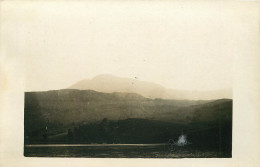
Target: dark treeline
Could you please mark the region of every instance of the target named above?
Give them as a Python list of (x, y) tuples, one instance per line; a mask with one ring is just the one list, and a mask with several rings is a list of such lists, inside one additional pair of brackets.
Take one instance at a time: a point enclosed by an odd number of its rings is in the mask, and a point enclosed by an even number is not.
[(181, 126), (179, 125), (165, 122), (148, 120), (140, 119), (131, 119), (115, 121), (111, 121), (104, 118), (101, 122), (97, 123), (84, 124), (80, 124), (71, 129), (68, 130), (68, 141), (71, 143), (99, 143), (97, 144), (106, 143), (108, 144), (117, 143), (139, 144), (146, 143), (165, 143), (171, 138), (177, 135), (181, 132)]
[(25, 144), (34, 144), (39, 143), (44, 144), (53, 143), (60, 144), (58, 143), (77, 144), (139, 144), (162, 143), (167, 144), (170, 139), (176, 141), (181, 134), (185, 134), (189, 143), (188, 147), (199, 149), (214, 150), (219, 152), (223, 152), (226, 154), (231, 155), (232, 143), (232, 122), (229, 122), (220, 120), (216, 122), (208, 124), (202, 123), (200, 122), (188, 124), (176, 124), (167, 122), (152, 120), (140, 119), (112, 120), (105, 119), (101, 120), (103, 121), (92, 123), (73, 123), (68, 127), (62, 127), (66, 131), (57, 135), (53, 135), (54, 133), (49, 125), (49, 130), (42, 128), (36, 136), (29, 136), (32, 138), (26, 139), (27, 143)]
[(93, 144), (95, 143), (100, 144), (105, 143), (109, 144), (126, 143), (130, 144), (157, 143), (167, 143), (172, 138), (175, 142), (182, 133), (186, 135), (189, 142), (191, 143), (189, 147), (204, 149), (212, 149), (222, 151), (227, 151), (231, 153), (232, 139), (232, 127), (231, 123), (225, 122), (216, 122), (213, 124), (203, 124), (199, 123), (189, 124), (176, 124), (158, 121), (138, 119), (131, 119), (116, 121), (110, 121), (105, 119), (99, 123), (85, 124), (87, 125), (82, 124), (74, 127), (73, 129), (69, 129), (67, 137), (69, 143), (80, 143)]

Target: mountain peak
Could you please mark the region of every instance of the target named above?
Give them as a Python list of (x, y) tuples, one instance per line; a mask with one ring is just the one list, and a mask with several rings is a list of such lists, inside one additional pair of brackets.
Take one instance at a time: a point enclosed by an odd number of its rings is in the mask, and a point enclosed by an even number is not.
[(176, 99), (199, 100), (208, 100), (226, 98), (232, 98), (232, 89), (228, 89), (211, 91), (184, 91), (171, 89), (167, 89), (164, 87), (158, 84), (150, 82), (142, 81), (136, 78), (125, 78), (119, 77), (109, 74), (101, 74), (91, 79), (82, 80), (69, 87), (71, 89), (88, 90), (88, 89), (100, 92), (109, 93), (117, 92), (132, 93), (136, 93), (148, 98)]
[(123, 78), (111, 75), (112, 74), (102, 74), (90, 79), (86, 79), (78, 82), (71, 86), (70, 89), (78, 89), (83, 90), (90, 89), (101, 92), (108, 93), (118, 92), (135, 93), (139, 94), (145, 97), (151, 98), (155, 98), (157, 97), (165, 91), (165, 88), (157, 84), (138, 80), (137, 79), (127, 78)]

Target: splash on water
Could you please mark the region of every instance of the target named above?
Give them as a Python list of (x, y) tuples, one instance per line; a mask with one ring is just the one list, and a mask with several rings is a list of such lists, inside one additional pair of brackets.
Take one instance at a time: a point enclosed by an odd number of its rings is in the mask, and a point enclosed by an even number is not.
[(186, 135), (181, 134), (183, 135), (179, 136), (178, 141), (176, 143), (177, 146), (184, 146), (190, 143), (187, 141), (187, 139)]
[(186, 135), (182, 134), (177, 138), (179, 139), (175, 142), (174, 140), (170, 139), (169, 142), (168, 142), (171, 149), (171, 151), (174, 147), (175, 146), (184, 146), (192, 143), (190, 142), (188, 142), (187, 137)]

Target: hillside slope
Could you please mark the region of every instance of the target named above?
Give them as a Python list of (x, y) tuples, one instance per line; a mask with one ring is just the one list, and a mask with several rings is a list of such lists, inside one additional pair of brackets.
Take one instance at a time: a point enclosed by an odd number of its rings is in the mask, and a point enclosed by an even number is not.
[(86, 124), (99, 122), (105, 119), (117, 121), (118, 120), (124, 120), (132, 118), (163, 121), (178, 124), (198, 123), (212, 124), (219, 121), (219, 119), (224, 122), (232, 122), (232, 100), (228, 99), (224, 99), (213, 101), (198, 101), (176, 100), (151, 99), (143, 97), (137, 94), (129, 93), (102, 93), (90, 90), (77, 90), (68, 89), (64, 90), (60, 90), (41, 92), (25, 92), (25, 133), (31, 133), (43, 130), (47, 125), (50, 132), (52, 129), (54, 134), (62, 131), (72, 125), (84, 122)]
[(130, 118), (154, 119), (156, 120), (180, 122), (185, 123), (197, 120), (204, 121), (213, 121), (217, 118), (215, 116), (220, 111), (228, 111), (224, 114), (230, 115), (229, 111), (232, 111), (232, 101), (227, 99), (226, 100), (210, 101), (191, 101), (173, 100), (153, 99), (145, 98), (137, 94), (129, 93), (104, 93), (88, 90), (56, 90), (58, 91), (36, 92), (31, 92), (25, 93), (25, 114), (40, 115), (40, 119), (68, 124), (74, 122), (79, 122), (83, 121), (88, 122), (92, 122), (99, 121), (105, 118), (112, 120), (120, 120)]

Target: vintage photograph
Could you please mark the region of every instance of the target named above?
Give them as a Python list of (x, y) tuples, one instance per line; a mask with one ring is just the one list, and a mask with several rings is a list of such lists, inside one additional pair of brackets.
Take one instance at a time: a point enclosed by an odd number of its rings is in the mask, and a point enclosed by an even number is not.
[[(80, 81), (65, 89), (36, 92), (25, 92), (24, 127), (24, 140), (25, 144), (24, 153), (25, 156), (38, 156), (77, 157), (146, 158), (162, 158), (231, 157), (232, 145), (232, 99), (228, 98), (221, 98), (223, 94), (230, 95), (228, 91), (196, 92), (179, 91), (171, 89), (167, 89), (159, 85), (134, 79), (117, 77), (110, 75), (100, 75), (92, 79), (88, 79)], [(211, 100), (205, 100), (206, 97)]]
[[(26, 75), (24, 97), (24, 148), (23, 153), (25, 157), (72, 157), (97, 158), (232, 158), (232, 136), (233, 100), (232, 93), (234, 44), (230, 39), (236, 35), (235, 26), (232, 21), (233, 17), (224, 6), (207, 3), (201, 7), (197, 3), (165, 2), (140, 3), (132, 8), (132, 3), (118, 3), (112, 1), (100, 3), (91, 2), (85, 3), (65, 3), (61, 6), (57, 6), (50, 3), (46, 6), (27, 6), (22, 13), (25, 15), (21, 33), (26, 38), (16, 38), (25, 50), (23, 61), (25, 65), (24, 71)], [(19, 12), (17, 12), (13, 18), (19, 18)], [(109, 6), (109, 10), (104, 10), (105, 6)]]
[(7, 167), (102, 167), (106, 166), (121, 167), (139, 167), (143, 166), (156, 167), (167, 167), (171, 166), (184, 167), (259, 167), (260, 161), (260, 56), (260, 40), (259, 21), (260, 1), (222, 0), (133, 0), (90, 0), (78, 1), (56, 0), (50, 1), (36, 0), (16, 1), (5, 0), (0, 3), (0, 166)]

